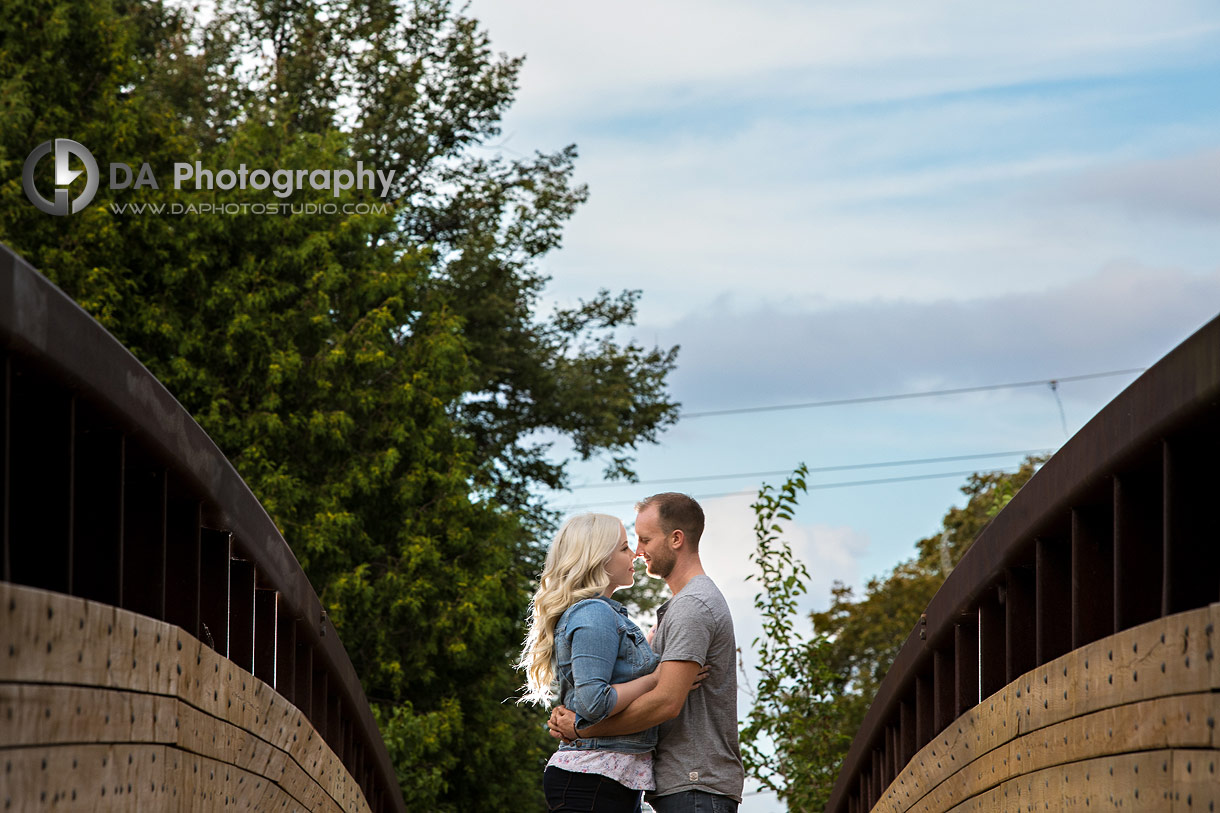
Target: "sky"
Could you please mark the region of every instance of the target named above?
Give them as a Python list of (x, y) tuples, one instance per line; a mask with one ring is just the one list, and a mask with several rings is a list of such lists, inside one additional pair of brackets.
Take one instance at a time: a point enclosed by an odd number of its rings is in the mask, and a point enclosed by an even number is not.
[[(812, 573), (805, 609), (826, 606), (834, 580), (859, 587), (912, 555), (917, 539), (936, 533), (948, 507), (962, 504), (965, 472), (1016, 467), (1025, 451), (1056, 449), (1146, 368), (1220, 312), (1220, 10), (1209, 2), (851, 2), (619, 2), (611, 6), (529, 0), (473, 0), (468, 12), (484, 22), (495, 50), (526, 57), (517, 98), (491, 151), (512, 158), (578, 145), (577, 178), (591, 195), (565, 231), (564, 245), (540, 264), (551, 279), (542, 304), (571, 305), (603, 288), (642, 290), (634, 337), (644, 344), (681, 347), (669, 390), (687, 413), (1037, 382), (961, 394), (682, 419), (637, 455), (639, 485), (604, 487), (599, 461), (573, 467), (573, 491), (548, 495), (554, 507), (611, 512), (630, 523), (635, 499), (660, 490), (683, 490), (701, 499), (709, 520), (702, 548), (705, 565), (732, 603), (739, 644), (746, 647), (760, 628), (752, 607), (753, 496), (761, 482), (781, 483), (784, 474), (693, 480), (722, 475), (971, 456), (965, 460), (814, 473), (787, 536)], [(748, 796), (744, 811), (780, 810), (773, 797)], [(851, 487), (844, 482), (946, 475)]]

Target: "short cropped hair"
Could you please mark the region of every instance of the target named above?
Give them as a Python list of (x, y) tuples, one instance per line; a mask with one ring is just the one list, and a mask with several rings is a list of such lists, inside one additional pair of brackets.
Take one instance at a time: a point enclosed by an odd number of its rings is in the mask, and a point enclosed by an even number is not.
[(691, 543), (693, 549), (697, 551), (700, 538), (703, 531), (705, 522), (703, 510), (697, 502), (688, 495), (674, 492), (664, 492), (647, 497), (636, 504), (635, 508), (638, 513), (649, 507), (656, 506), (661, 527), (664, 533), (668, 534), (676, 530), (682, 530), (687, 541)]

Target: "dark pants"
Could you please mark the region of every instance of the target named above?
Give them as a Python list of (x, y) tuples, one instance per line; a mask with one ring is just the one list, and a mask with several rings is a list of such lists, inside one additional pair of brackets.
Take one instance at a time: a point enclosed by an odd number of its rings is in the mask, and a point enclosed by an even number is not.
[(657, 813), (738, 813), (738, 803), (728, 796), (693, 790), (663, 796), (650, 798), (649, 802)]
[(642, 791), (633, 790), (603, 775), (572, 772), (551, 766), (546, 768), (544, 774), (544, 791), (549, 811), (553, 813), (638, 813), (641, 809)]

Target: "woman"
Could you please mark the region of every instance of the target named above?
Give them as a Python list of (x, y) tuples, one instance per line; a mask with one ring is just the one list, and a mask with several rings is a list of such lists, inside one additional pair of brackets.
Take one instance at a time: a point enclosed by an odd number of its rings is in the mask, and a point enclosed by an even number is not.
[[(533, 598), (530, 628), (519, 665), (527, 672), (527, 701), (549, 702), (554, 682), (558, 682), (558, 701), (578, 714), (578, 727), (590, 725), (625, 709), (633, 700), (656, 686), (655, 670), (658, 660), (638, 626), (629, 619), (623, 606), (609, 597), (616, 589), (633, 585), (635, 556), (622, 523), (612, 516), (588, 513), (570, 518), (560, 529), (548, 553), (538, 589)], [(544, 790), (550, 811), (594, 811), (598, 813), (629, 813), (640, 809), (641, 791), (653, 789), (651, 753), (657, 738), (655, 727), (635, 734), (582, 740), (561, 744), (544, 771)]]

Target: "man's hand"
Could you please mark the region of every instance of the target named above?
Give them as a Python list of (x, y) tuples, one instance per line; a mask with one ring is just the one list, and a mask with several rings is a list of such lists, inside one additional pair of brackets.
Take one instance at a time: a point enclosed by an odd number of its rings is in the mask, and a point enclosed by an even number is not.
[(575, 727), (576, 714), (560, 704), (553, 710), (548, 721), (548, 729), (552, 737), (559, 739), (566, 743), (570, 743), (578, 738)]

